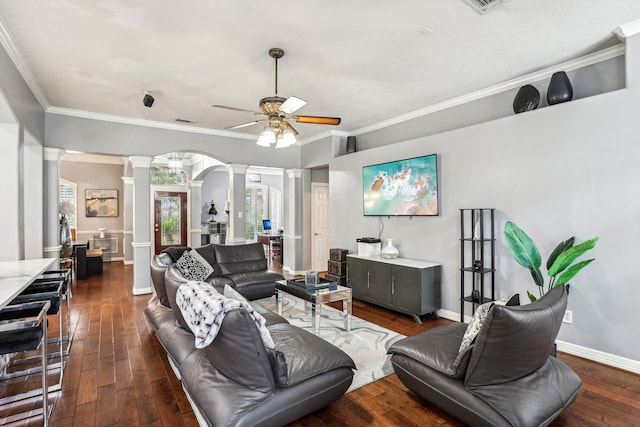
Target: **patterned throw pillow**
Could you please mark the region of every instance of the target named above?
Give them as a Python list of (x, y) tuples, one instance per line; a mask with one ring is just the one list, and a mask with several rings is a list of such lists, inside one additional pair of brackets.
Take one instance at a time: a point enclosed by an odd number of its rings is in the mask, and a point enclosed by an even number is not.
[(186, 250), (176, 263), (185, 278), (189, 280), (193, 280), (204, 281), (214, 270), (212, 266), (195, 250)]
[(465, 332), (459, 349), (459, 353), (463, 352), (466, 349), (472, 344), (480, 330), (487, 316), (489, 311), (493, 305), (507, 305), (513, 297), (507, 297), (502, 299), (485, 303), (479, 306), (476, 310), (473, 317), (468, 326)]

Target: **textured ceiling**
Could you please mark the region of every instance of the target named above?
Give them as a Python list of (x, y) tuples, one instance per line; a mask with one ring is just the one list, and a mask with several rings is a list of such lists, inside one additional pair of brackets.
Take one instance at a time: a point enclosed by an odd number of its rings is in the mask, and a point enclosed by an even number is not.
[[(22, 71), (30, 74), (44, 106), (170, 123), (179, 118), (197, 122), (191, 126), (220, 130), (255, 119), (251, 114), (211, 108), (214, 103), (257, 111), (259, 98), (274, 95), (274, 63), (267, 53), (270, 47), (280, 47), (287, 53), (279, 63), (279, 96), (296, 95), (309, 103), (298, 112), (304, 115), (340, 116), (343, 124), (336, 126), (295, 124), (302, 140), (332, 129), (349, 132), (591, 53), (618, 42), (611, 31), (640, 17), (640, 0), (509, 0), (502, 6), (482, 16), (462, 0), (408, 0), (396, 2), (374, 0), (261, 2), (244, 0), (174, 2), (170, 1), (0, 0), (0, 23), (24, 62)], [(143, 90), (148, 90), (156, 98), (152, 109), (142, 105)], [(235, 130), (238, 134), (259, 134), (260, 125)]]

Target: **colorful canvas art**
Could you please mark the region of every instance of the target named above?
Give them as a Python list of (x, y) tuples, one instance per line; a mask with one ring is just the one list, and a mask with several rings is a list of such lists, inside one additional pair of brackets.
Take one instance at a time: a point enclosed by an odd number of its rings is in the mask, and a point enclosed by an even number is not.
[(363, 203), (364, 215), (389, 216), (418, 216), (425, 215), (429, 216), (438, 215), (438, 201), (437, 154), (430, 155), (385, 163), (363, 167)]

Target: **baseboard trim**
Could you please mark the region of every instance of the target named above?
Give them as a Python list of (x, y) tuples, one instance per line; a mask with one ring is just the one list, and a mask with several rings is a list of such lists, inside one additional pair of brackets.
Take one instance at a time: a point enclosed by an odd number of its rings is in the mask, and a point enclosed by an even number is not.
[(564, 352), (569, 354), (617, 368), (638, 374), (640, 374), (640, 361), (630, 359), (574, 344), (562, 341), (557, 341), (557, 345), (558, 351)]
[(143, 288), (140, 289), (133, 287), (132, 292), (134, 296), (148, 294), (152, 293), (152, 291), (151, 287)]
[[(630, 359), (589, 348), (566, 342), (558, 340), (556, 341), (558, 351), (566, 353), (602, 364), (638, 374), (640, 374), (640, 361)], [(460, 313), (453, 312), (448, 310), (440, 309), (436, 311), (439, 317), (458, 322), (460, 318)], [(465, 316), (465, 323), (469, 323), (473, 316)]]
[[(436, 311), (436, 313), (439, 317), (458, 322), (460, 321), (460, 313), (450, 311), (448, 310), (440, 309)], [(473, 316), (465, 316), (465, 323), (469, 323), (471, 321), (472, 317)]]

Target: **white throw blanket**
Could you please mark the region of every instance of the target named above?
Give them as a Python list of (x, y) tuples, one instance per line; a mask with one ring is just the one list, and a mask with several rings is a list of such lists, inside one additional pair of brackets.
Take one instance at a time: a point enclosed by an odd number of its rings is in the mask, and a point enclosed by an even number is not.
[(248, 304), (234, 299), (228, 298), (218, 292), (209, 283), (197, 281), (189, 281), (179, 287), (176, 296), (176, 301), (186, 322), (195, 336), (195, 348), (204, 348), (213, 342), (219, 331), (226, 314), (234, 309), (245, 308), (255, 322), (265, 346), (273, 349), (275, 345), (270, 334), (265, 325), (265, 319)]

